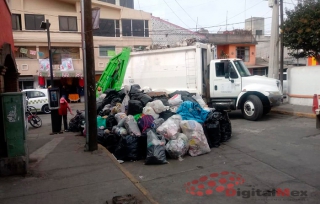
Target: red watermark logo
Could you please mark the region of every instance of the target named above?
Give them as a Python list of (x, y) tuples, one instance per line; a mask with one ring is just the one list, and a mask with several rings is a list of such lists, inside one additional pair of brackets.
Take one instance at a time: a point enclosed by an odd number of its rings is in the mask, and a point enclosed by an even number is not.
[(224, 193), (228, 197), (234, 197), (236, 196), (244, 198), (258, 197), (262, 196), (283, 198), (288, 197), (300, 197), (305, 198), (308, 196), (307, 191), (299, 190), (293, 190), (286, 188), (280, 188), (269, 190), (264, 190), (252, 188), (250, 190), (246, 190), (240, 189), (240, 185), (244, 184), (245, 180), (242, 175), (235, 172), (223, 171), (219, 173), (213, 173), (207, 176), (203, 176), (198, 179), (188, 182), (184, 185), (186, 189), (186, 193), (195, 196), (207, 196), (211, 195), (215, 193)]
[(207, 176), (203, 176), (200, 178), (196, 180), (194, 180), (185, 184), (186, 189), (186, 193), (197, 196), (211, 195), (215, 192), (221, 193), (225, 192), (227, 196), (230, 196), (234, 194), (235, 188), (237, 186), (242, 185), (245, 181), (245, 179), (239, 174), (235, 172), (222, 171), (221, 173), (213, 173)]

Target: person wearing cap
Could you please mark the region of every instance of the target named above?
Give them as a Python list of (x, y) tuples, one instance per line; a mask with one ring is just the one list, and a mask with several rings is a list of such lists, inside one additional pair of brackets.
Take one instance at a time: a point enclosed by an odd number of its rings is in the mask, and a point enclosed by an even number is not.
[[(59, 123), (61, 126), (62, 119), (63, 117), (64, 131), (67, 132), (68, 132), (68, 128), (67, 117), (68, 109), (71, 115), (73, 115), (72, 111), (68, 103), (64, 97), (61, 97), (60, 100), (60, 107), (58, 111), (59, 113)], [(61, 130), (60, 133), (63, 133)]]

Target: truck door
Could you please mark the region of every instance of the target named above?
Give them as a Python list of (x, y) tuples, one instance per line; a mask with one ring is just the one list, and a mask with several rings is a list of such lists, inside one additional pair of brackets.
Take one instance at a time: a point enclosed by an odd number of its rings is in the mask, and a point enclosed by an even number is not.
[(234, 66), (232, 62), (228, 60), (223, 60), (225, 61), (215, 62), (214, 66), (211, 65), (211, 72), (215, 73), (211, 75), (211, 81), (213, 85), (211, 85), (212, 89), (210, 91), (211, 98), (237, 98), (241, 91), (241, 78)]

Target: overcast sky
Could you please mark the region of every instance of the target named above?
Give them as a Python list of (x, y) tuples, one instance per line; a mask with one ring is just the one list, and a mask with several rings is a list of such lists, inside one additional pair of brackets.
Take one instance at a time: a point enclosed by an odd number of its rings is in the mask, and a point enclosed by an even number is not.
[[(228, 20), (228, 24), (233, 24), (228, 26), (228, 30), (235, 29), (244, 29), (244, 22), (246, 18), (255, 17), (265, 17), (265, 34), (270, 34), (271, 30), (271, 24), (272, 8), (269, 8), (267, 0), (135, 0), (135, 9), (151, 13), (154, 16), (159, 17), (170, 22), (185, 28), (195, 30), (196, 27), (208, 27), (207, 29), (211, 32), (215, 32), (226, 29), (226, 17)], [(291, 10), (297, 2), (297, 0), (284, 0), (284, 7)], [(235, 24), (236, 23), (242, 23), (240, 24)], [(198, 26), (197, 25), (198, 20)]]

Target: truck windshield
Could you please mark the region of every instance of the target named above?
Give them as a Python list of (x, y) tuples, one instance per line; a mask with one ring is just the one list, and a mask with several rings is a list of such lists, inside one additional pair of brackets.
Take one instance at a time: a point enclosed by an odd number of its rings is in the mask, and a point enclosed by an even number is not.
[(234, 63), (238, 71), (242, 78), (243, 77), (251, 76), (251, 74), (246, 66), (243, 62), (244, 61), (239, 60), (235, 60)]

